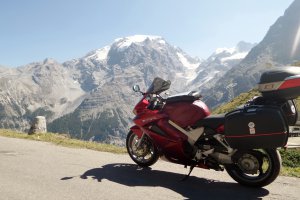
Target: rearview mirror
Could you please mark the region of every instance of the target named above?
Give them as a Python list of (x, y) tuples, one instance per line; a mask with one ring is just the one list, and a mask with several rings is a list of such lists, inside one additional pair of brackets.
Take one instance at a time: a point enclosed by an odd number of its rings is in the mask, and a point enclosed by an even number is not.
[(133, 87), (133, 91), (138, 92), (140, 92), (140, 88), (139, 85), (134, 85)]

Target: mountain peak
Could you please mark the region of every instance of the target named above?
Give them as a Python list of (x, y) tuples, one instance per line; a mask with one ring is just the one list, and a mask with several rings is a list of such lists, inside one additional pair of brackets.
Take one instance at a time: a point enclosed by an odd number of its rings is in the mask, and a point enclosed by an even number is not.
[(99, 61), (103, 61), (107, 59), (107, 56), (111, 47), (112, 46), (106, 46), (100, 49), (95, 50), (88, 53), (88, 54), (83, 58), (88, 60), (91, 59)]
[(164, 39), (160, 36), (144, 35), (133, 35), (135, 36), (130, 36), (122, 38), (119, 38), (115, 40), (115, 42), (120, 49), (126, 48), (130, 46), (130, 45), (134, 43), (137, 44), (142, 43), (148, 40), (149, 41), (157, 41), (159, 43), (164, 44), (166, 43)]
[(97, 49), (88, 53), (84, 58), (86, 60), (94, 60), (102, 62), (106, 60), (109, 52), (110, 51), (112, 47), (117, 49), (118, 51), (122, 51), (126, 49), (133, 44), (144, 45), (143, 43), (147, 42), (148, 41), (154, 42), (162, 44), (166, 44), (165, 40), (160, 36), (146, 35), (132, 35), (134, 36), (129, 36), (122, 38), (115, 39), (113, 44), (109, 45), (106, 46), (100, 49)]
[(229, 48), (217, 48), (214, 54), (231, 54), (238, 53), (249, 52), (256, 44), (249, 43), (244, 41), (240, 41), (235, 47)]
[(55, 59), (51, 58), (46, 58), (45, 60), (44, 58), (43, 64), (57, 64), (58, 63)]
[(244, 58), (248, 53), (256, 44), (249, 43), (242, 41), (235, 46), (237, 47), (227, 48), (217, 48), (213, 54), (208, 58), (208, 61), (213, 61), (217, 59), (218, 60), (223, 61), (221, 62), (236, 60), (240, 60)]

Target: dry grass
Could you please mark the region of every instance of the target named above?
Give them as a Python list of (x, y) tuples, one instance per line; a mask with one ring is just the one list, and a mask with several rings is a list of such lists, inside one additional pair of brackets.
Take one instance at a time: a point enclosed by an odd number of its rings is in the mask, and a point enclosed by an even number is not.
[(95, 142), (85, 141), (69, 138), (68, 136), (60, 134), (52, 133), (37, 133), (39, 134), (30, 135), (23, 133), (5, 129), (0, 129), (0, 136), (10, 137), (17, 138), (34, 140), (39, 141), (49, 142), (58, 145), (67, 147), (78, 148), (82, 148), (89, 149), (106, 152), (119, 153), (126, 153), (126, 149), (122, 147), (120, 147), (113, 145)]
[(281, 171), (281, 175), (283, 176), (287, 176), (296, 177), (300, 178), (300, 167), (293, 168), (291, 167), (283, 167)]

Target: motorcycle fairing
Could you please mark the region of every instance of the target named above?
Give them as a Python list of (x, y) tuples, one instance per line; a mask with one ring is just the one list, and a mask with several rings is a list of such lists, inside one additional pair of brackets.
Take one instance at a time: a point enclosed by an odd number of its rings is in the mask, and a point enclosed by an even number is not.
[(129, 129), (136, 134), (139, 138), (141, 138), (143, 134), (142, 130), (139, 128), (141, 127), (139, 127), (135, 125), (136, 126), (133, 126)]
[(186, 102), (181, 102), (167, 103), (164, 107), (161, 112), (166, 114), (169, 118), (171, 120), (183, 128), (194, 125), (196, 122), (206, 117), (210, 114), (210, 112), (208, 108), (202, 101), (198, 100), (194, 101)]

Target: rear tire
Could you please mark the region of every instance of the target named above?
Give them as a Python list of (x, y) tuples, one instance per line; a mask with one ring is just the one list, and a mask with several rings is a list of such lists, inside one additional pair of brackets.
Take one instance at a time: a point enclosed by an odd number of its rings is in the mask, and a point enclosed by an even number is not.
[[(225, 166), (225, 168), (228, 174), (236, 181), (242, 185), (253, 187), (262, 187), (267, 185), (271, 183), (276, 179), (280, 172), (282, 165), (281, 157), (277, 149), (262, 149), (260, 150), (252, 150), (248, 152), (250, 153), (245, 153), (245, 161), (244, 163), (247, 168), (247, 166), (256, 165), (251, 163), (251, 159), (249, 163), (249, 158), (254, 158), (256, 157), (258, 162), (255, 164), (259, 163), (259, 170), (254, 174), (245, 172), (245, 168), (244, 170), (237, 164), (233, 164)], [(260, 159), (256, 156), (262, 154), (264, 158)]]
[(138, 165), (142, 167), (148, 167), (152, 165), (158, 161), (159, 156), (157, 148), (151, 139), (147, 136), (143, 137), (143, 141), (141, 142), (140, 147), (137, 147), (138, 142), (139, 144), (140, 139), (134, 132), (130, 131), (127, 136), (126, 141), (126, 145), (127, 151), (133, 161)]

